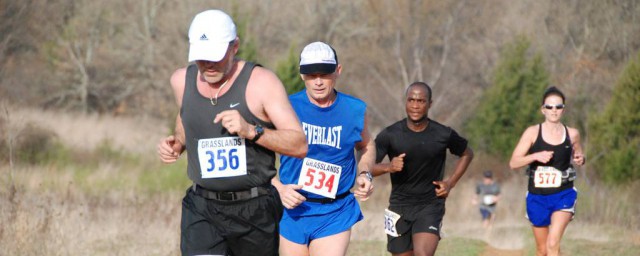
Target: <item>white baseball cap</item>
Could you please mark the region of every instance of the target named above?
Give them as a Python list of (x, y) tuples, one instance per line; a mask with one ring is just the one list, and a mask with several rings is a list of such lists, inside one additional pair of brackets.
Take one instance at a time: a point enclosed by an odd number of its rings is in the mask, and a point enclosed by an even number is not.
[(333, 48), (329, 45), (323, 42), (318, 41), (309, 44), (305, 46), (300, 56), (300, 74), (313, 74), (317, 73), (326, 74), (330, 74), (335, 72), (338, 62), (337, 54)]
[(191, 24), (189, 31), (189, 38), (190, 46), (188, 60), (190, 62), (198, 60), (204, 60), (217, 62), (223, 59), (231, 42), (236, 39), (236, 27), (230, 16), (219, 10), (207, 10), (196, 15)]

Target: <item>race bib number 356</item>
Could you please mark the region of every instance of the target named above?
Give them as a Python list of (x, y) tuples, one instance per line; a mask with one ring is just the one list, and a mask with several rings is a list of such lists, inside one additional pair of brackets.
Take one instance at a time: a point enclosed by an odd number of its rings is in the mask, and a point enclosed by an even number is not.
[(202, 178), (215, 178), (239, 176), (247, 174), (246, 161), (246, 156), (245, 139), (238, 137), (222, 137), (224, 138), (202, 139), (198, 140), (198, 155)]
[(540, 188), (556, 188), (561, 186), (562, 180), (562, 173), (558, 170), (553, 167), (549, 166), (538, 166), (535, 171), (534, 175), (534, 183), (535, 187)]
[(298, 184), (303, 186), (302, 190), (330, 198), (335, 198), (338, 188), (341, 172), (341, 166), (309, 158), (304, 158), (298, 182)]

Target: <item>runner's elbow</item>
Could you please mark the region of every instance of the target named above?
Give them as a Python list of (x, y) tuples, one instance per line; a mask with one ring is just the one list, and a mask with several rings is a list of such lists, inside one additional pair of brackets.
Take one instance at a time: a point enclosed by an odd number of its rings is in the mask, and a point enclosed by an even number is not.
[(467, 151), (466, 153), (470, 160), (472, 160), (474, 158), (474, 154), (473, 150), (469, 147), (467, 147), (466, 151)]
[(302, 143), (298, 146), (295, 147), (293, 153), (292, 151), (292, 156), (298, 158), (302, 158), (306, 157), (308, 150), (308, 145), (305, 139), (304, 143)]

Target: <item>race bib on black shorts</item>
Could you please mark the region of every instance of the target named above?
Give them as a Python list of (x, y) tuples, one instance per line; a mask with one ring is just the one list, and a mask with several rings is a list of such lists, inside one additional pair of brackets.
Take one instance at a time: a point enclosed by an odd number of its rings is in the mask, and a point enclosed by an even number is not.
[(396, 224), (398, 220), (402, 217), (398, 214), (388, 209), (385, 209), (384, 217), (384, 221), (385, 233), (393, 237), (398, 237), (399, 235), (397, 232)]

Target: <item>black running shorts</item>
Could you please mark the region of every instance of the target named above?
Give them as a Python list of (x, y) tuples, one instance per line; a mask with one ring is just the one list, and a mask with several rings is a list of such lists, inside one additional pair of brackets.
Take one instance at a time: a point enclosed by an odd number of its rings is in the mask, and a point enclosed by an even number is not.
[(193, 192), (192, 188), (188, 189), (182, 203), (181, 238), (181, 249), (182, 255), (232, 255), (236, 256), (253, 255), (257, 252), (265, 256), (278, 255), (279, 235), (279, 229), (278, 225), (282, 215), (283, 208), (278, 193), (275, 188), (271, 186), (269, 194), (249, 199), (234, 201), (225, 201), (205, 198)]
[(393, 211), (401, 216), (396, 225), (397, 233), (401, 236), (397, 237), (394, 237), (387, 235), (388, 241), (387, 250), (392, 253), (401, 253), (413, 250), (412, 237), (413, 234), (424, 232), (434, 234), (440, 237), (440, 231), (445, 210), (445, 206), (444, 201), (435, 203), (406, 206), (390, 206), (389, 210)]

